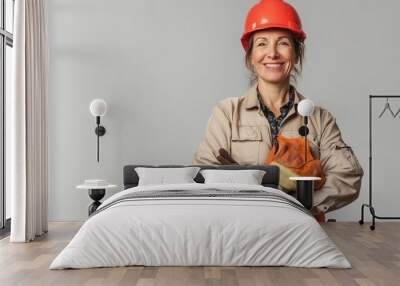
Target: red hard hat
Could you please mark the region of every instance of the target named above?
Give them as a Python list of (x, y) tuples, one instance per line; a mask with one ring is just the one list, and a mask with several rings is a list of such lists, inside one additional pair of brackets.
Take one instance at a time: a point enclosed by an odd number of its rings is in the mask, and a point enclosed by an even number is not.
[(294, 8), (290, 4), (286, 3), (282, 0), (262, 0), (256, 4), (249, 10), (245, 23), (244, 32), (241, 38), (242, 45), (246, 51), (248, 47), (248, 40), (251, 33), (260, 30), (272, 28), (282, 28), (290, 30), (302, 43), (305, 39), (306, 35), (302, 28), (300, 17)]

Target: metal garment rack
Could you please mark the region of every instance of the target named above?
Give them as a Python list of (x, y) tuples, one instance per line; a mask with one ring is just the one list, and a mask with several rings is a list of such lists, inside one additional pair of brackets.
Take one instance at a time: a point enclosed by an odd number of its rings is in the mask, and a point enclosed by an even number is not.
[(372, 224), (370, 227), (371, 230), (375, 230), (375, 219), (381, 219), (385, 220), (386, 219), (395, 220), (400, 219), (400, 217), (392, 217), (378, 216), (375, 211), (375, 208), (373, 207), (372, 196), (372, 102), (374, 98), (379, 98), (379, 99), (383, 98), (387, 99), (392, 98), (400, 98), (400, 95), (370, 95), (369, 98), (369, 204), (363, 204), (361, 208), (361, 220), (360, 218), (359, 223), (361, 226), (364, 222), (364, 209), (365, 207), (369, 208), (370, 212), (372, 216)]

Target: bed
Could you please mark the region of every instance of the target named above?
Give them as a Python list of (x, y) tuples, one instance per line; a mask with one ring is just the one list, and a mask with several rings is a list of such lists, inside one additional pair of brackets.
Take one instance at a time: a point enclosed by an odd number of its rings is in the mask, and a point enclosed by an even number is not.
[(105, 200), (96, 212), (85, 222), (72, 240), (52, 262), (50, 269), (88, 268), (97, 267), (112, 267), (136, 265), (153, 266), (273, 266), (351, 268), (349, 262), (308, 211), (295, 199), (277, 189), (279, 181), (279, 169), (274, 166), (197, 166), (202, 169), (241, 170), (256, 169), (265, 171), (260, 185), (254, 185), (230, 183), (204, 183), (204, 179), (199, 172), (196, 176), (193, 183), (140, 186), (136, 167), (156, 168), (161, 167), (177, 168), (185, 166), (154, 166), (130, 165), (123, 168), (124, 190)]

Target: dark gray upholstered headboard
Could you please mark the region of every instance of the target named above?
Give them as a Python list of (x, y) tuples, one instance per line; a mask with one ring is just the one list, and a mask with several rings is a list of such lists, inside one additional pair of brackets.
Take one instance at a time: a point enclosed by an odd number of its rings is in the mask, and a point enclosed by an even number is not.
[[(278, 188), (279, 182), (279, 169), (277, 166), (261, 165), (187, 165), (190, 166), (196, 166), (202, 169), (214, 169), (235, 170), (239, 170), (254, 169), (267, 171), (262, 180), (262, 185), (268, 187)], [(134, 169), (137, 167), (161, 167), (165, 168), (176, 167), (188, 167), (183, 165), (161, 165), (157, 166), (151, 165), (126, 165), (123, 170), (123, 177), (124, 189), (135, 187), (138, 185), (139, 177)], [(204, 179), (200, 173), (198, 173), (194, 180), (198, 183), (204, 183)]]

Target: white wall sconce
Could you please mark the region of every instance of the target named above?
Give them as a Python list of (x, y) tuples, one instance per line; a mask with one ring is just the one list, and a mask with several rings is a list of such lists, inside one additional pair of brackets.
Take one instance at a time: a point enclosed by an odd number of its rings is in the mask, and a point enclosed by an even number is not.
[(90, 106), (90, 111), (93, 116), (96, 117), (96, 122), (97, 126), (95, 129), (95, 133), (97, 136), (97, 162), (99, 162), (99, 137), (104, 135), (106, 133), (106, 129), (102, 126), (100, 124), (100, 117), (104, 116), (106, 114), (107, 110), (107, 105), (105, 101), (101, 99), (95, 99), (91, 101)]
[(304, 117), (304, 125), (300, 127), (299, 132), (300, 136), (304, 136), (305, 144), (305, 163), (307, 163), (307, 136), (309, 132), (308, 126), (308, 117), (313, 113), (314, 109), (314, 102), (308, 99), (302, 99), (298, 105), (298, 112), (300, 115)]

